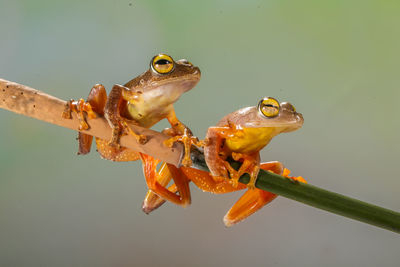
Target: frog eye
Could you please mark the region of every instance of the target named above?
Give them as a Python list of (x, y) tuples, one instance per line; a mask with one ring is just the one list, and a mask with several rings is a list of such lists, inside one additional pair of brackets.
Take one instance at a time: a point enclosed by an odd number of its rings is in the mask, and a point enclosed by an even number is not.
[(157, 54), (151, 61), (151, 66), (152, 70), (160, 74), (167, 74), (171, 72), (174, 68), (174, 63), (173, 59), (169, 56), (165, 54)]
[(271, 97), (266, 97), (268, 98), (264, 98), (259, 102), (258, 107), (258, 108), (262, 115), (263, 115), (270, 118), (273, 117), (277, 116), (279, 113), (280, 105), (279, 107), (279, 102), (275, 99)]

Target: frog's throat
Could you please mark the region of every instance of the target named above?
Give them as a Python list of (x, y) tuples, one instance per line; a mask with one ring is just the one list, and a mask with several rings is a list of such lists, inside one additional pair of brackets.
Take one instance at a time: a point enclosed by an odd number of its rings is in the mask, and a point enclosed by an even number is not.
[(270, 142), (272, 138), (282, 132), (283, 128), (269, 127), (265, 127), (261, 128), (244, 128), (236, 132), (231, 136), (225, 140), (225, 146), (230, 150), (236, 152), (245, 153), (249, 153), (256, 152), (260, 150), (264, 147)]

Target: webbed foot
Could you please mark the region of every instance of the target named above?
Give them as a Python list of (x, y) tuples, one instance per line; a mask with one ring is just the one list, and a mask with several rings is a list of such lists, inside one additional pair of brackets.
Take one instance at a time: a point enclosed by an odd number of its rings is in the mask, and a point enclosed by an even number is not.
[(192, 135), (191, 131), (187, 128), (185, 128), (184, 133), (181, 135), (177, 135), (170, 138), (164, 141), (164, 145), (171, 148), (175, 142), (179, 142), (183, 143), (184, 147), (184, 156), (181, 163), (184, 167), (190, 167), (192, 164), (192, 160), (190, 159), (191, 145), (195, 145), (198, 146), (199, 141), (197, 137), (193, 136)]
[(307, 183), (307, 181), (301, 176), (293, 177), (295, 176), (290, 176), (288, 175), (292, 172), (288, 169), (284, 168), (282, 175), (283, 176), (290, 179), (294, 182), (299, 182), (308, 184)]
[(228, 172), (230, 177), (230, 181), (233, 187), (237, 187), (239, 182), (240, 177), (245, 173), (248, 173), (250, 176), (250, 180), (247, 186), (250, 189), (254, 189), (258, 173), (260, 168), (259, 163), (257, 160), (258, 157), (255, 155), (249, 155), (241, 153), (232, 152), (231, 157), (236, 161), (242, 161), (242, 165), (240, 166), (239, 170), (235, 170), (230, 164), (227, 160), (224, 163), (226, 168)]
[(65, 108), (62, 114), (62, 118), (67, 119), (71, 119), (72, 117), (71, 113), (73, 112), (77, 115), (79, 122), (78, 130), (87, 130), (90, 128), (85, 118), (84, 113), (85, 111), (89, 119), (93, 119), (97, 117), (96, 113), (93, 110), (91, 105), (83, 99), (82, 98), (77, 101), (71, 100), (67, 101)]

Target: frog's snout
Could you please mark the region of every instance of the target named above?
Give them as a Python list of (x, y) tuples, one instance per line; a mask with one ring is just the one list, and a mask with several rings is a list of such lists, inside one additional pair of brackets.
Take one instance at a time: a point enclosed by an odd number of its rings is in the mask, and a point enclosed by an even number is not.
[(193, 67), (193, 73), (192, 74), (197, 76), (199, 79), (201, 76), (201, 72), (199, 68), (200, 67), (194, 66)]
[(300, 113), (295, 112), (296, 119), (299, 123), (301, 126), (304, 122), (304, 119), (302, 114)]

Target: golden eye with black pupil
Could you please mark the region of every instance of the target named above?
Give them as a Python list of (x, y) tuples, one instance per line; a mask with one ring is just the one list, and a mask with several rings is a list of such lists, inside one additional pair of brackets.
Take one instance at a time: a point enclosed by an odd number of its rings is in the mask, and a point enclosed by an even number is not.
[(171, 72), (174, 68), (174, 63), (173, 59), (169, 56), (165, 54), (159, 54), (154, 57), (153, 58), (150, 65), (151, 65), (152, 70), (160, 74), (167, 74)]
[(265, 98), (264, 98), (259, 102), (258, 107), (259, 112), (266, 117), (271, 118), (277, 116), (279, 113), (280, 107), (279, 102), (275, 99), (271, 97), (267, 97)]

